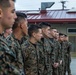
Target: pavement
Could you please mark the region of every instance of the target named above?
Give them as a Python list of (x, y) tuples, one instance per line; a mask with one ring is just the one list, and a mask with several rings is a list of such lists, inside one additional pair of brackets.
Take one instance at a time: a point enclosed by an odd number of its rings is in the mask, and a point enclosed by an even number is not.
[[(72, 75), (76, 75), (76, 57), (73, 57), (71, 58), (72, 62), (71, 60), (71, 65), (70, 66)], [(68, 75), (67, 72), (66, 75)]]
[(72, 60), (70, 68), (71, 66), (71, 69), (72, 75), (76, 75), (76, 57), (72, 57)]

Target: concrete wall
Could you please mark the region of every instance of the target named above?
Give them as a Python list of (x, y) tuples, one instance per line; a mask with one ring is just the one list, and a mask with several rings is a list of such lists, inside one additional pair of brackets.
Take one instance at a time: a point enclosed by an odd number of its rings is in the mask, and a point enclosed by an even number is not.
[(53, 28), (54, 27), (57, 28), (59, 32), (65, 33), (69, 35), (71, 35), (67, 33), (67, 28), (76, 28), (76, 24), (51, 24)]

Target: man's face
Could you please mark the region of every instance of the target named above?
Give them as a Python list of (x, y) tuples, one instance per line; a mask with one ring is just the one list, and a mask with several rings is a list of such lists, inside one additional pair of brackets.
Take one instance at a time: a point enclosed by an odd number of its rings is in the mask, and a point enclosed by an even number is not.
[(59, 33), (57, 31), (56, 35), (56, 39), (59, 39)]
[(64, 35), (60, 36), (59, 35), (59, 40), (62, 41), (64, 41)]
[(33, 36), (38, 42), (42, 37), (42, 30), (41, 29), (37, 29), (39, 30), (36, 34), (35, 32)]
[(55, 38), (56, 38), (57, 30), (58, 29), (52, 29), (50, 32), (51, 36)]
[(24, 35), (27, 35), (28, 33), (28, 25), (27, 27), (28, 24), (27, 19), (25, 19), (22, 24), (23, 24), (22, 31)]
[(9, 0), (10, 4), (10, 7), (4, 8), (6, 9), (2, 11), (3, 14), (1, 18), (1, 23), (4, 29), (11, 28), (12, 27), (14, 23), (16, 18), (17, 18), (15, 11), (14, 2), (11, 0)]
[(43, 36), (46, 35), (44, 36), (50, 37), (50, 27), (45, 27), (47, 28), (42, 28)]
[(64, 35), (64, 41), (68, 41), (68, 37), (65, 37)]

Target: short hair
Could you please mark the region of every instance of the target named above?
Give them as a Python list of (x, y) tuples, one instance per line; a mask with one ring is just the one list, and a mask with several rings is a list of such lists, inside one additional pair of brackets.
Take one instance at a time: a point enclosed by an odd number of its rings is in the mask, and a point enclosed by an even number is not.
[(25, 13), (17, 12), (16, 11), (17, 18), (16, 18), (12, 28), (13, 30), (17, 28), (19, 23), (23, 20), (25, 20), (26, 17), (27, 19), (27, 15)]
[(51, 29), (56, 29), (58, 28), (51, 27)]
[[(10, 7), (10, 1), (9, 3), (10, 0), (0, 0), (0, 8), (5, 8)], [(15, 0), (11, 0), (13, 1), (15, 2)]]
[(42, 22), (38, 25), (42, 28), (51, 27), (51, 24), (46, 22)]
[(64, 36), (64, 37), (68, 37), (65, 33)]
[(59, 33), (59, 36), (63, 36), (64, 34), (63, 33)]
[(37, 25), (30, 25), (28, 29), (28, 33), (29, 37), (31, 37), (33, 33), (33, 32), (38, 33), (40, 31), (38, 30), (42, 28), (41, 27)]

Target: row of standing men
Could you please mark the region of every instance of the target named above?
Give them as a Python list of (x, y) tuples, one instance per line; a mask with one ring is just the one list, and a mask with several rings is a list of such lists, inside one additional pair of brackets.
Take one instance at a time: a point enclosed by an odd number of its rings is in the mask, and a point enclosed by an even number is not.
[(28, 29), (28, 31), (29, 39), (25, 42), (22, 44), (22, 49), (24, 54), (25, 54), (24, 58), (25, 56), (25, 65), (26, 75), (66, 75), (66, 71), (68, 74), (69, 75), (71, 75), (70, 65), (71, 61), (71, 57), (70, 52), (72, 50), (72, 46), (70, 42), (68, 40), (68, 36), (64, 34), (60, 33), (59, 34), (56, 28), (52, 28), (50, 24), (45, 22), (43, 22), (41, 23), (37, 26), (38, 25), (30, 25)]
[[(58, 34), (57, 29), (53, 28), (51, 28), (51, 25), (47, 23), (43, 22), (37, 25), (29, 25), (31, 26), (27, 27), (28, 22), (27, 21), (27, 16), (23, 13), (17, 12), (15, 15), (14, 4), (15, 0), (0, 0), (0, 75), (65, 75), (65, 74), (69, 66), (69, 69), (68, 74), (71, 75), (70, 66), (71, 59), (70, 55), (71, 43), (67, 41), (64, 40), (64, 36), (66, 35), (60, 33), (58, 37)], [(7, 36), (6, 31), (6, 29), (10, 29), (8, 28), (12, 28), (13, 31), (11, 35)], [(68, 67), (65, 65), (68, 64)], [(29, 36), (26, 35), (28, 34)], [(61, 40), (58, 39), (60, 38)], [(5, 2), (5, 6), (4, 4)]]

